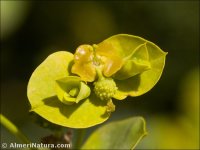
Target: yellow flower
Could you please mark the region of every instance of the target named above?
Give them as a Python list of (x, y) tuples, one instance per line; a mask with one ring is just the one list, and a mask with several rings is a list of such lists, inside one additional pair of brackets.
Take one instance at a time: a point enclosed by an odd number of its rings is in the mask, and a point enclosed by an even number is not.
[(104, 42), (97, 45), (92, 45), (94, 46), (88, 45), (82, 45), (78, 47), (75, 53), (74, 58), (74, 63), (72, 67), (72, 73), (79, 75), (83, 81), (86, 81), (91, 82), (95, 80), (96, 76), (96, 68), (101, 68), (102, 71), (104, 76), (109, 77), (116, 73), (121, 68), (123, 63), (123, 59), (120, 57), (115, 48), (112, 44)]

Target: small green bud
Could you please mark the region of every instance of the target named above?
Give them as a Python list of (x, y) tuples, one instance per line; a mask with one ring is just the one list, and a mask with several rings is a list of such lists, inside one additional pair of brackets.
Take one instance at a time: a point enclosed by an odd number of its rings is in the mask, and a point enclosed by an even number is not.
[(78, 88), (74, 88), (69, 91), (69, 95), (73, 96), (71, 97), (76, 97), (78, 95), (79, 91), (79, 89)]
[(111, 99), (114, 95), (117, 89), (117, 87), (113, 79), (109, 78), (105, 78), (101, 80), (98, 80), (98, 81), (94, 83), (94, 91), (97, 96), (98, 97), (102, 100), (107, 100)]
[(106, 112), (109, 113), (116, 111), (115, 110), (115, 106), (112, 101), (111, 99), (110, 99), (107, 104), (107, 107)]

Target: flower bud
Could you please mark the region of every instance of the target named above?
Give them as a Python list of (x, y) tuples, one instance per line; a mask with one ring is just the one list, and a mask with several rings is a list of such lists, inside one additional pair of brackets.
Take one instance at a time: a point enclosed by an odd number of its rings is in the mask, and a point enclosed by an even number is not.
[(72, 104), (77, 103), (82, 100), (86, 99), (90, 94), (90, 89), (85, 83), (81, 81), (79, 77), (73, 76), (69, 76), (64, 78), (63, 78), (56, 81), (56, 92), (59, 100), (63, 103), (68, 105)]
[(107, 100), (111, 99), (114, 95), (117, 89), (117, 87), (113, 79), (109, 78), (105, 78), (101, 80), (98, 80), (98, 81), (94, 83), (94, 91), (97, 96), (98, 97), (102, 100)]

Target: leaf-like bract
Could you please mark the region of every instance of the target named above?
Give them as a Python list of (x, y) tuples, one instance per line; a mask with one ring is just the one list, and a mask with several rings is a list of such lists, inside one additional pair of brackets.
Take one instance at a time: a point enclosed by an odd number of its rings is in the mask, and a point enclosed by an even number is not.
[[(138, 96), (143, 94), (147, 92), (154, 87), (154, 86), (158, 81), (159, 80), (163, 70), (165, 63), (165, 58), (167, 53), (163, 51), (157, 46), (155, 44), (140, 37), (124, 34), (119, 34), (111, 37), (103, 41), (101, 44), (108, 44), (112, 45), (113, 48), (117, 54), (114, 55), (120, 56), (123, 60), (123, 64), (119, 71), (115, 73), (112, 77), (114, 78), (118, 88), (118, 91), (116, 97), (118, 99), (128, 96)], [(110, 53), (112, 52), (107, 52)]]
[(68, 105), (64, 104), (58, 99), (56, 91), (56, 81), (59, 79), (65, 78), (71, 75), (70, 71), (72, 62), (74, 57), (72, 53), (61, 51), (52, 54), (43, 61), (36, 69), (33, 73), (29, 81), (27, 94), (31, 105), (31, 110), (35, 112), (44, 118), (51, 122), (62, 126), (74, 128), (85, 128), (99, 124), (103, 122), (108, 119), (109, 115), (106, 111), (106, 103), (97, 98), (93, 93), (87, 98), (83, 100), (76, 104)]
[(92, 133), (82, 147), (82, 149), (133, 149), (142, 138), (147, 134), (146, 129), (145, 122), (143, 118), (141, 117), (132, 117), (134, 118), (130, 118), (120, 121), (111, 122), (105, 125), (104, 125)]
[(81, 81), (80, 77), (74, 76), (69, 76), (64, 78), (56, 80), (56, 84), (55, 89), (59, 100), (64, 103), (69, 105), (72, 104), (77, 103), (82, 100), (86, 99), (90, 94), (90, 89), (85, 83)]

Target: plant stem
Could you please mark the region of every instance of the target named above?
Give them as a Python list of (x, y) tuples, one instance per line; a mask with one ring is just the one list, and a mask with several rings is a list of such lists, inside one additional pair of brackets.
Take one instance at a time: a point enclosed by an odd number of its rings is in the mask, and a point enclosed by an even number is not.
[(1, 113), (0, 116), (0, 123), (9, 131), (13, 134), (24, 143), (27, 144), (31, 143), (29, 139), (28, 141), (28, 139), (15, 125), (3, 115)]
[(80, 149), (83, 143), (81, 142), (83, 142), (86, 131), (86, 129), (77, 129), (77, 133), (76, 142), (74, 148), (76, 149)]
[(105, 79), (102, 73), (102, 70), (98, 67), (96, 67), (96, 71), (98, 76), (98, 80), (102, 80)]

